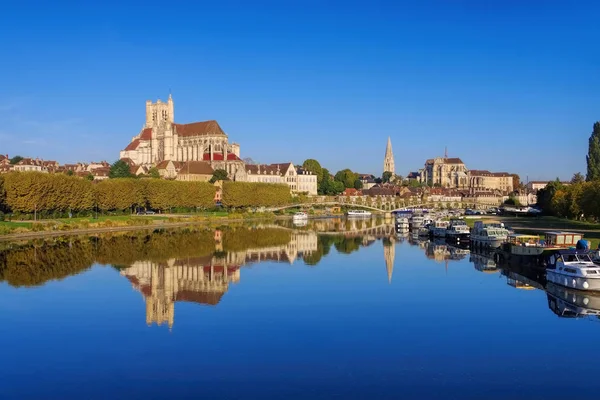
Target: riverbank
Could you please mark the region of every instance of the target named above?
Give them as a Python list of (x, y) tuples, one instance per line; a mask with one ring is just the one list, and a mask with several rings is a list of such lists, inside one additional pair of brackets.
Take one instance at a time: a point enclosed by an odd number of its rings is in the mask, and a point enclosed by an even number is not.
[[(7, 233), (0, 234), (0, 241), (22, 240), (71, 235), (105, 233), (138, 230), (151, 230), (165, 228), (175, 228), (195, 225), (226, 224), (259, 221), (285, 220), (292, 218), (286, 215), (277, 216), (272, 214), (251, 216), (243, 215), (221, 216), (170, 216), (166, 215), (138, 217), (134, 216), (102, 217), (91, 222), (86, 219), (57, 220), (33, 222), (28, 221), (0, 222), (0, 227), (12, 225), (13, 229)], [(42, 229), (36, 227), (41, 225)]]

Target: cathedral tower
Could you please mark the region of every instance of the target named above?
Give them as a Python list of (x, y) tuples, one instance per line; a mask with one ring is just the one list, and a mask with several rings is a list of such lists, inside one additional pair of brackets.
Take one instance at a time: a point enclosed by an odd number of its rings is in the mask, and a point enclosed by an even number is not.
[(384, 161), (384, 167), (383, 172), (391, 172), (393, 176), (394, 174), (395, 176), (395, 167), (394, 158), (393, 154), (391, 140), (389, 136), (388, 138)]
[(174, 123), (174, 105), (173, 100), (170, 94), (167, 103), (163, 103), (160, 99), (155, 103), (153, 103), (149, 100), (146, 101), (146, 123), (145, 127), (148, 128), (161, 124), (162, 121), (167, 122)]

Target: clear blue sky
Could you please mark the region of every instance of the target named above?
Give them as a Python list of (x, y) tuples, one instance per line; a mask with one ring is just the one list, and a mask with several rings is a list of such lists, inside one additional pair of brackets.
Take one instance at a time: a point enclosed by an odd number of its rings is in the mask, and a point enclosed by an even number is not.
[(216, 118), (232, 140), (241, 143), (242, 156), (268, 163), (316, 158), (332, 172), (346, 167), (380, 176), (387, 137), (391, 135), (399, 174), (422, 168), (425, 159), (443, 155), (446, 145), (450, 156), (463, 158), (468, 168), (521, 173), (522, 179), (566, 178), (585, 169), (587, 142), (593, 123), (600, 118), (600, 23), (600, 1), (489, 1), (479, 0), (387, 2), (379, 1), (222, 1), (134, 3), (122, 2), (10, 2), (2, 5), (0, 32), (4, 38), (0, 76), (0, 152), (69, 162), (106, 159), (112, 162), (144, 124), (144, 101), (166, 99), (171, 88), (175, 102), (175, 121), (182, 123)]

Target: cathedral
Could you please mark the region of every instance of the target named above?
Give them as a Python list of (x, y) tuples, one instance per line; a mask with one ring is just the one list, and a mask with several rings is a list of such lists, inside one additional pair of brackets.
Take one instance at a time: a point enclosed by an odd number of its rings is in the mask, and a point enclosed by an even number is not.
[(159, 100), (155, 103), (146, 100), (146, 120), (144, 126), (138, 135), (133, 137), (130, 143), (120, 154), (121, 159), (130, 159), (134, 164), (149, 167), (154, 166), (165, 160), (184, 162), (189, 161), (206, 161), (214, 170), (221, 169), (227, 171), (230, 177), (235, 180), (246, 180), (245, 164), (240, 157), (240, 146), (235, 143), (229, 143), (228, 136), (214, 120), (183, 124), (175, 123), (174, 114), (174, 102), (170, 94), (166, 103)]

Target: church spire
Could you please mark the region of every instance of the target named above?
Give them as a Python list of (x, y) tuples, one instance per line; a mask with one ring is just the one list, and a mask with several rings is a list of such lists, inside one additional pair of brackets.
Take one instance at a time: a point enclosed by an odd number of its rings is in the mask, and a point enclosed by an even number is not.
[(395, 166), (393, 153), (392, 148), (391, 139), (389, 136), (388, 138), (385, 155), (384, 160), (384, 171), (382, 172), (391, 172), (394, 176), (395, 174)]

